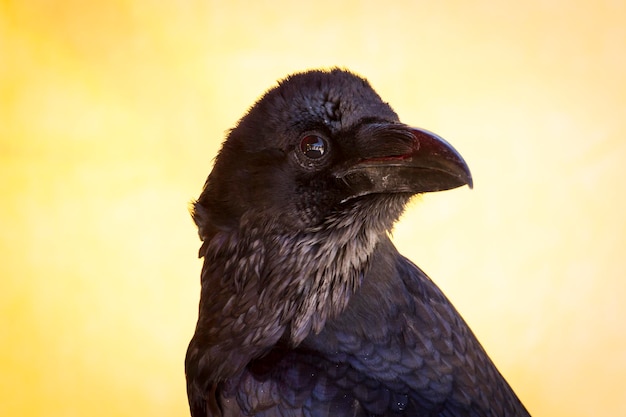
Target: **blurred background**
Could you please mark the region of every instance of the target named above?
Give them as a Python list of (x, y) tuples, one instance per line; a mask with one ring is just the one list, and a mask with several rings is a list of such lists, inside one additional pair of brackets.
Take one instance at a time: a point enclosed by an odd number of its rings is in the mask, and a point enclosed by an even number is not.
[(24, 1), (0, 2), (0, 416), (188, 416), (182, 359), (196, 322), (200, 265), (196, 230), (187, 212), (187, 202), (198, 196), (224, 134), (267, 88), (289, 73), (316, 67), (344, 66), (368, 78), (383, 99), (389, 101), (404, 122), (435, 131), (453, 143), (471, 166), (476, 186), (417, 198), (395, 229), (394, 238), (401, 251), (427, 271), (453, 301), (534, 416), (624, 416), (626, 376), (626, 196), (626, 3), (617, 1), (369, 1), (124, 1)]

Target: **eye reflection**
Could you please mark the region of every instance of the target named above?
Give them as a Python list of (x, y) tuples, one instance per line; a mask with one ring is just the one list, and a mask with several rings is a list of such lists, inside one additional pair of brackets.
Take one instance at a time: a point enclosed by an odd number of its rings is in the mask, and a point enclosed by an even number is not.
[(300, 148), (304, 155), (309, 158), (314, 159), (319, 159), (325, 154), (327, 145), (324, 139), (319, 136), (315, 135), (307, 135), (301, 140), (300, 144)]

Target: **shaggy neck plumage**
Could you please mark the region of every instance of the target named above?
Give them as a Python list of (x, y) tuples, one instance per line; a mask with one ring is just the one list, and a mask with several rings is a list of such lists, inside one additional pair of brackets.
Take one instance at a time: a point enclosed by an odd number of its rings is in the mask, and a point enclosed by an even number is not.
[[(228, 259), (221, 267), (222, 281), (230, 281), (235, 292), (240, 292), (245, 288), (255, 287), (258, 292), (257, 307), (266, 312), (270, 309), (288, 333), (292, 345), (298, 345), (310, 332), (319, 333), (327, 319), (335, 316), (344, 310), (352, 295), (358, 288), (368, 268), (369, 260), (382, 236), (386, 235), (402, 212), (408, 197), (402, 194), (388, 196), (374, 195), (352, 200), (334, 214), (330, 214), (319, 224), (294, 233), (286, 233), (269, 222), (260, 229), (258, 219), (249, 219), (244, 215), (237, 230), (217, 232), (205, 245), (204, 255), (209, 265), (216, 259)], [(285, 300), (284, 305), (270, 305), (273, 300)]]

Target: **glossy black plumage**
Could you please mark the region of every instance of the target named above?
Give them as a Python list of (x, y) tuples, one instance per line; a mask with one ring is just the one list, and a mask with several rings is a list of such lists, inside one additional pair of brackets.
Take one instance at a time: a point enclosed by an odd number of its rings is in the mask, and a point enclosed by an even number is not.
[(364, 79), (339, 69), (330, 71), (312, 71), (291, 76), (264, 95), (229, 134), (193, 211), (203, 243), (199, 255), (205, 257), (198, 324), (186, 356), (187, 388), (192, 416), (443, 416), (525, 416), (529, 415), (448, 299), (420, 269), (398, 253), (387, 235), (412, 195), (472, 184), (466, 163), (450, 145), (432, 133), (404, 125)]

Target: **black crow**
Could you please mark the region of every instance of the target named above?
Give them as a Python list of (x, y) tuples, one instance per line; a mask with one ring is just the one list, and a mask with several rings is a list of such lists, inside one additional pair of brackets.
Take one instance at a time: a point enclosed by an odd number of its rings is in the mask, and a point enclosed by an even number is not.
[(412, 195), (473, 185), (467, 164), (451, 145), (433, 133), (405, 125), (363, 78), (341, 69), (310, 71), (289, 76), (266, 93), (228, 134), (192, 213), (203, 242), (199, 254), (204, 258), (198, 323), (186, 355), (187, 392), (192, 416), (338, 417), (349, 416), (529, 416), (526, 410), (454, 307), (425, 273), (398, 252), (388, 236)]

